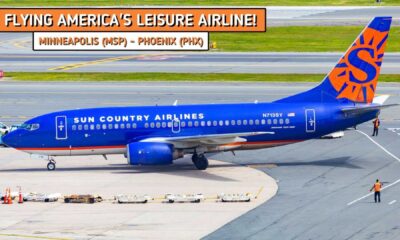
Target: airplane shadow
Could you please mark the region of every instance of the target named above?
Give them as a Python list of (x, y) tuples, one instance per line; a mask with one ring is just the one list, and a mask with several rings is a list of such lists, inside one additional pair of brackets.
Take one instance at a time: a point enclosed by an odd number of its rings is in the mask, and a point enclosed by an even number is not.
[[(15, 173), (28, 172), (46, 172), (50, 173), (65, 172), (104, 171), (113, 174), (128, 174), (133, 175), (151, 173), (157, 173), (178, 176), (227, 182), (234, 182), (238, 180), (230, 178), (216, 175), (207, 171), (199, 171), (190, 163), (181, 162), (177, 164), (158, 166), (133, 166), (126, 164), (111, 164), (103, 166), (71, 167), (59, 167), (53, 172), (49, 172), (45, 167), (39, 168), (30, 168), (8, 169), (0, 169), (0, 173), (15, 172)], [(264, 162), (260, 163), (248, 162), (243, 162), (231, 164), (210, 164), (209, 169), (227, 168), (249, 166), (254, 166), (258, 168), (263, 168), (259, 165), (275, 164), (279, 167), (313, 166), (333, 167), (337, 167), (355, 169), (360, 169), (360, 167), (351, 163), (351, 157), (347, 156), (343, 157), (312, 161), (280, 162)]]
[(255, 163), (244, 163), (244, 165), (251, 166), (257, 166), (261, 164), (275, 164), (279, 167), (286, 166), (288, 167), (293, 166), (312, 166), (333, 167), (347, 168), (354, 169), (359, 169), (363, 168), (352, 163), (351, 162), (351, 157), (349, 156), (344, 156), (346, 157), (342, 157), (311, 161), (307, 161), (285, 162), (277, 162)]
[[(12, 173), (35, 172), (47, 172), (49, 173), (66, 172), (104, 171), (113, 174), (128, 174), (133, 175), (151, 173), (156, 173), (172, 175), (186, 177), (203, 179), (219, 181), (232, 182), (236, 182), (237, 180), (230, 178), (216, 175), (212, 173), (205, 171), (200, 171), (195, 168), (192, 164), (181, 164), (164, 165), (160, 166), (134, 166), (126, 164), (111, 164), (104, 166), (98, 166), (90, 167), (92, 166), (82, 167), (59, 167), (53, 172), (48, 171), (46, 167), (38, 168), (28, 168), (0, 169), (0, 173)], [(230, 168), (239, 166), (241, 165), (219, 164), (214, 164), (209, 166), (209, 169), (222, 168)]]

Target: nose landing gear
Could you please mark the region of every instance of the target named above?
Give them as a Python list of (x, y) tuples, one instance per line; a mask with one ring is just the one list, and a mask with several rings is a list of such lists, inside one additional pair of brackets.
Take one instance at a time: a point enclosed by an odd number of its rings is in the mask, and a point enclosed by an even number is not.
[(209, 165), (208, 160), (204, 155), (205, 154), (200, 154), (194, 153), (192, 156), (192, 161), (197, 169), (199, 170), (203, 170), (207, 169), (208, 165)]
[(50, 171), (54, 171), (56, 168), (56, 164), (55, 160), (51, 159), (51, 161), (50, 159), (47, 165), (47, 169)]

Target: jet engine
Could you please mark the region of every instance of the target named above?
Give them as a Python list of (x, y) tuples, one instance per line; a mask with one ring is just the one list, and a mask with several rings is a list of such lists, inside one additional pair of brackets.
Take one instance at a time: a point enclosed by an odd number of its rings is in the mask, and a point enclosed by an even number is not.
[(128, 164), (135, 165), (161, 165), (172, 164), (173, 159), (179, 158), (181, 154), (178, 154), (178, 151), (174, 150), (174, 146), (168, 143), (146, 142), (135, 142), (127, 145), (127, 160)]

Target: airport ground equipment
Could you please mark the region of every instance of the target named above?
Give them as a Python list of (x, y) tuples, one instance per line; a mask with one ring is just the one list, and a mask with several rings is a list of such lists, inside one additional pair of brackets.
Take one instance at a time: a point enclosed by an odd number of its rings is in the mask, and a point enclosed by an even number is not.
[(61, 199), (61, 194), (59, 193), (48, 194), (32, 192), (27, 194), (23, 197), (24, 202), (25, 201), (38, 202), (57, 202), (60, 197)]
[(224, 202), (250, 202), (252, 197), (250, 193), (242, 194), (244, 193), (236, 194), (227, 194), (221, 193), (223, 194), (219, 194), (218, 197), (219, 201)]
[(117, 195), (116, 197), (115, 195), (115, 199), (118, 203), (122, 204), (127, 203), (137, 204), (135, 203), (140, 203), (144, 204), (153, 199), (153, 198), (147, 195)]
[(325, 135), (320, 138), (324, 139), (331, 139), (340, 138), (344, 136), (344, 131), (339, 131)]
[(205, 199), (204, 198), (203, 194), (166, 194), (165, 196), (166, 202), (171, 203), (177, 202), (182, 203), (188, 202), (193, 203), (198, 203)]
[(103, 200), (101, 196), (96, 196), (88, 194), (84, 195), (73, 194), (73, 195), (64, 196), (64, 202), (67, 203), (88, 203), (92, 204), (98, 202), (102, 202)]

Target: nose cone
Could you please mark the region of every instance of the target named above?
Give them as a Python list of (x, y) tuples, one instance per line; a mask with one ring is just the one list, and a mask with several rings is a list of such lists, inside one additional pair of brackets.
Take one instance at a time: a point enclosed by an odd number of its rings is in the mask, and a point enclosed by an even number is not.
[(11, 132), (7, 134), (2, 137), (2, 140), (4, 144), (10, 147), (16, 148), (17, 146), (17, 142), (18, 136), (14, 133), (16, 132)]

